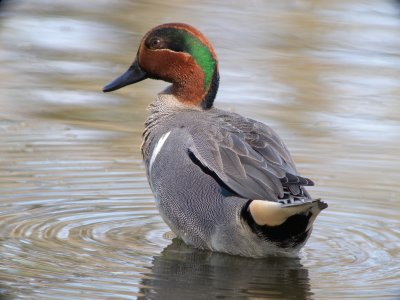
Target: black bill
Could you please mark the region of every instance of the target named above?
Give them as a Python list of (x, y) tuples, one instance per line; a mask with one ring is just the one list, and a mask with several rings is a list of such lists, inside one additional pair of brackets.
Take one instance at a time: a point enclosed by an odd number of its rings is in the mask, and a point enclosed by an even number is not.
[(103, 88), (103, 92), (110, 92), (121, 88), (127, 85), (139, 82), (147, 78), (147, 73), (141, 69), (136, 59), (135, 61), (129, 68), (126, 72), (108, 84)]

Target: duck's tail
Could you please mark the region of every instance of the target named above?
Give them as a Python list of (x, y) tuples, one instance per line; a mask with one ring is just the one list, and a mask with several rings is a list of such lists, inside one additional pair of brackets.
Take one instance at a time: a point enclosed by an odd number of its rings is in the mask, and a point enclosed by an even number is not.
[(302, 199), (288, 203), (274, 202), (262, 200), (249, 200), (243, 208), (241, 212), (241, 217), (255, 234), (261, 238), (274, 243), (278, 246), (284, 248), (292, 248), (299, 249), (306, 241), (310, 235), (313, 224), (317, 216), (323, 209), (327, 208), (327, 204), (319, 199), (312, 200), (310, 199)]
[(307, 201), (301, 200), (288, 203), (274, 202), (262, 200), (252, 200), (248, 207), (248, 211), (256, 224), (260, 226), (278, 226), (284, 223), (291, 217), (297, 215), (302, 215), (309, 216), (307, 227), (307, 231), (309, 229), (317, 216), (322, 210), (328, 207), (328, 205), (320, 199), (311, 199)]

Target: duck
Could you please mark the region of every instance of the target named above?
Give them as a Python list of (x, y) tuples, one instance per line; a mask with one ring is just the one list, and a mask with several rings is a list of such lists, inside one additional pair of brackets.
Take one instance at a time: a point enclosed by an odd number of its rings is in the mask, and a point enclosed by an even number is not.
[(213, 107), (219, 85), (219, 73), (217, 56), (211, 43), (198, 29), (183, 23), (167, 23), (155, 27), (146, 33), (140, 43), (134, 61), (127, 71), (105, 86), (102, 92), (110, 92), (147, 79), (161, 80), (170, 83), (151, 103), (143, 134), (142, 153), (149, 184), (161, 217), (174, 233), (187, 244), (195, 248), (254, 258), (275, 255), (296, 256), (311, 235), (314, 221), (327, 204), (319, 199), (312, 199), (305, 187), (314, 185), (313, 181), (300, 175), (285, 144), (275, 131), (263, 123), (241, 115)]

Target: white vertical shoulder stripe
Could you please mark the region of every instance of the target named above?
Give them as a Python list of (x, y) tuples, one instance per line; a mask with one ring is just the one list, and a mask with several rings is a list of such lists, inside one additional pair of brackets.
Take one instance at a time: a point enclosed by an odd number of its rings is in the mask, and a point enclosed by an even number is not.
[(161, 137), (158, 141), (152, 153), (149, 165), (149, 171), (151, 171), (152, 166), (156, 158), (164, 144), (171, 132), (172, 131), (169, 131), (161, 136)]

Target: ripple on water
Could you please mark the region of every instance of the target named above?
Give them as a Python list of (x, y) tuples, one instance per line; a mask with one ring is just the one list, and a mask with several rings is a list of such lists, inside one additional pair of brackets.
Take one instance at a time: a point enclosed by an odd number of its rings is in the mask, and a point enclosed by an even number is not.
[[(385, 219), (377, 216), (371, 212), (360, 213), (335, 211), (331, 209), (325, 213), (324, 218), (318, 222), (313, 234), (313, 239), (302, 253), (303, 260), (306, 267), (313, 270), (311, 276), (315, 278), (313, 288), (316, 293), (321, 293), (327, 298), (371, 297), (396, 299), (393, 295), (399, 294), (400, 290), (397, 286), (399, 282), (399, 246), (398, 242), (400, 223), (398, 219)], [(325, 289), (329, 285), (329, 290)]]
[[(55, 206), (50, 205), (36, 207), (26, 210), (22, 213), (15, 213), (0, 217), (2, 232), (2, 258), (8, 260), (8, 275), (10, 280), (16, 280), (15, 274), (25, 278), (27, 272), (31, 277), (33, 287), (38, 284), (43, 290), (42, 281), (52, 285), (47, 288), (55, 291), (61, 287), (64, 293), (73, 293), (75, 287), (85, 290), (93, 284), (98, 288), (109, 291), (110, 295), (118, 291), (125, 290), (130, 292), (137, 289), (138, 280), (132, 280), (141, 276), (140, 274), (146, 271), (143, 267), (148, 265), (152, 255), (159, 253), (164, 245), (170, 242), (162, 237), (167, 229), (160, 219), (150, 201), (146, 202), (142, 200), (128, 199), (130, 200), (99, 203), (95, 200), (63, 204)], [(17, 280), (12, 284), (19, 288), (26, 285)], [(84, 278), (91, 278), (92, 284), (87, 286)], [(115, 273), (111, 278), (109, 272)]]
[[(170, 241), (162, 236), (169, 230), (159, 217), (152, 196), (147, 187), (147, 181), (140, 159), (126, 158), (137, 151), (132, 151), (131, 139), (118, 135), (107, 141), (113, 135), (109, 134), (107, 139), (93, 143), (82, 143), (76, 140), (70, 141), (63, 136), (52, 137), (52, 143), (35, 144), (27, 156), (25, 152), (15, 151), (18, 139), (13, 136), (15, 132), (0, 132), (8, 143), (0, 144), (0, 149), (9, 159), (1, 162), (7, 172), (0, 175), (2, 179), (0, 185), (4, 196), (1, 203), (0, 218), (0, 250), (2, 261), (0, 277), (1, 281), (7, 283), (8, 290), (12, 289), (29, 298), (51, 299), (62, 298), (68, 299), (87, 298), (91, 292), (96, 291), (96, 297), (108, 298), (116, 293), (130, 297), (138, 292), (142, 274), (146, 272), (152, 256), (160, 252)], [(42, 128), (36, 128), (35, 136), (19, 134), (19, 139), (29, 143), (36, 139), (43, 141), (39, 136), (47, 132)], [(87, 130), (69, 128), (64, 134), (89, 135)], [(23, 132), (29, 128), (29, 124), (16, 128)], [(83, 148), (87, 152), (83, 154), (77, 155)], [(110, 160), (110, 155), (116, 159)]]

